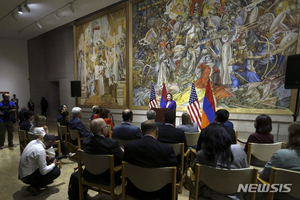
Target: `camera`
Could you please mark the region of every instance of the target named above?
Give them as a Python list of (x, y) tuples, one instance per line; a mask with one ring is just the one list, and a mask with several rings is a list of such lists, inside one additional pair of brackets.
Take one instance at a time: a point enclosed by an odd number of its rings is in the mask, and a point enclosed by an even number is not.
[(49, 160), (49, 161), (53, 163), (55, 161), (53, 160), (59, 161), (61, 159), (69, 157), (66, 155), (59, 155), (61, 156), (53, 157)]

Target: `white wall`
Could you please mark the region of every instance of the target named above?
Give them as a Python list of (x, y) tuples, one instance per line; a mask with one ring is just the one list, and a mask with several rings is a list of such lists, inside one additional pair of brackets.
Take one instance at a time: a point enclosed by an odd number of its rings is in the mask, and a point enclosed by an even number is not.
[[(19, 104), (20, 108), (26, 106), (27, 108), (27, 103), (30, 98), (29, 81), (28, 63), (27, 44), (27, 40), (6, 40), (0, 39), (0, 91), (6, 91), (10, 93), (11, 99), (13, 94), (16, 94), (19, 100)], [(2, 95), (0, 98), (2, 101)]]

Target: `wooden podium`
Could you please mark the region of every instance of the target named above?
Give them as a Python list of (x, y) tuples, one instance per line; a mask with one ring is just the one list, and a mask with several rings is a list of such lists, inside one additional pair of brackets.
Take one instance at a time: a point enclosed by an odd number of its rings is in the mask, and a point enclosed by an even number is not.
[[(156, 122), (160, 122), (164, 123), (163, 119), (164, 117), (165, 112), (170, 110), (172, 109), (166, 108), (150, 108), (156, 112), (155, 122), (156, 120)], [(175, 128), (176, 116), (176, 110), (175, 112), (175, 120), (173, 125)]]

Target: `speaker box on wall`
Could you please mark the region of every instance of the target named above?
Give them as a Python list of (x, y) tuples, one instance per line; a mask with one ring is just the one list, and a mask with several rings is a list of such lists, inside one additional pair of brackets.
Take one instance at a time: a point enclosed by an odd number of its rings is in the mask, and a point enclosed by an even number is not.
[(296, 55), (294, 55), (288, 56), (287, 63), (285, 81), (285, 88), (288, 89), (293, 89), (300, 88), (300, 54)]
[(71, 81), (71, 97), (81, 97), (81, 81)]

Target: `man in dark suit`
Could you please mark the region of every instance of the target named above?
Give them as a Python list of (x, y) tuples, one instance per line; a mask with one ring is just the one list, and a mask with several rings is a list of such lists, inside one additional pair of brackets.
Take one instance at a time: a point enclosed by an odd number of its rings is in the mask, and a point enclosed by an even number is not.
[[(147, 115), (147, 119), (150, 120), (151, 120), (155, 121), (156, 113), (154, 110), (147, 110), (146, 115)], [(157, 122), (155, 123), (159, 126), (158, 127), (163, 125), (163, 123), (161, 122)], [(144, 122), (142, 122), (141, 125), (141, 130), (142, 128)]]
[[(108, 126), (102, 118), (99, 118), (92, 120), (90, 127), (92, 132), (95, 136), (91, 136), (84, 139), (82, 144), (82, 148), (86, 153), (93, 154), (97, 154), (101, 155), (106, 154), (114, 155), (114, 166), (122, 165), (121, 164), (121, 163), (123, 159), (123, 151), (119, 146), (119, 145), (118, 141), (106, 137), (108, 133)], [(94, 175), (90, 173), (86, 170), (84, 170), (83, 175), (84, 178), (88, 181), (97, 183), (102, 184), (109, 184), (110, 182), (110, 175), (109, 170), (108, 170), (103, 173), (99, 175)], [(121, 170), (120, 173), (115, 175), (115, 183), (118, 185), (122, 184), (121, 183), (121, 178), (120, 180)]]
[(158, 141), (165, 143), (184, 143), (184, 150), (186, 153), (187, 149), (187, 144), (185, 135), (183, 131), (172, 126), (175, 121), (175, 111), (171, 110), (170, 110), (166, 112), (165, 111), (164, 118), (165, 125), (159, 127), (158, 134)]
[[(236, 135), (235, 130), (229, 127), (224, 125), (224, 123), (228, 120), (229, 116), (229, 112), (227, 110), (223, 109), (219, 109), (215, 114), (214, 124), (215, 123), (221, 124), (226, 131), (229, 135), (231, 139), (231, 143), (234, 144), (236, 144)], [(204, 134), (206, 131), (206, 129), (204, 128), (199, 136), (197, 144), (197, 146), (196, 150), (199, 151), (201, 148), (202, 143), (204, 135)]]
[(139, 139), (143, 137), (142, 133), (139, 127), (138, 127), (131, 125), (131, 123), (133, 120), (133, 114), (131, 110), (127, 109), (122, 112), (122, 115), (123, 121), (120, 125), (113, 127), (113, 138), (116, 138), (122, 140), (128, 140)]
[[(69, 129), (78, 129), (80, 134), (80, 137), (87, 137), (92, 136), (92, 133), (89, 132), (81, 121), (80, 118), (82, 117), (82, 113), (81, 108), (77, 107), (74, 107), (72, 110), (73, 117), (70, 121), (69, 125)], [(72, 143), (75, 144), (77, 143), (77, 141), (73, 141), (71, 140)]]
[[(124, 148), (125, 152), (124, 156), (124, 160), (129, 163), (138, 166), (150, 168), (168, 167), (175, 166), (177, 167), (177, 182), (181, 181), (181, 174), (178, 169), (178, 165), (173, 148), (169, 145), (157, 141), (158, 133), (158, 126), (153, 120), (149, 120), (144, 122), (142, 131), (144, 136), (142, 139), (129, 142), (125, 144)], [(128, 180), (126, 188), (126, 193), (129, 195), (139, 199), (171, 199), (172, 194), (171, 184), (167, 184), (166, 186), (159, 190), (154, 192), (145, 192), (137, 188)]]

